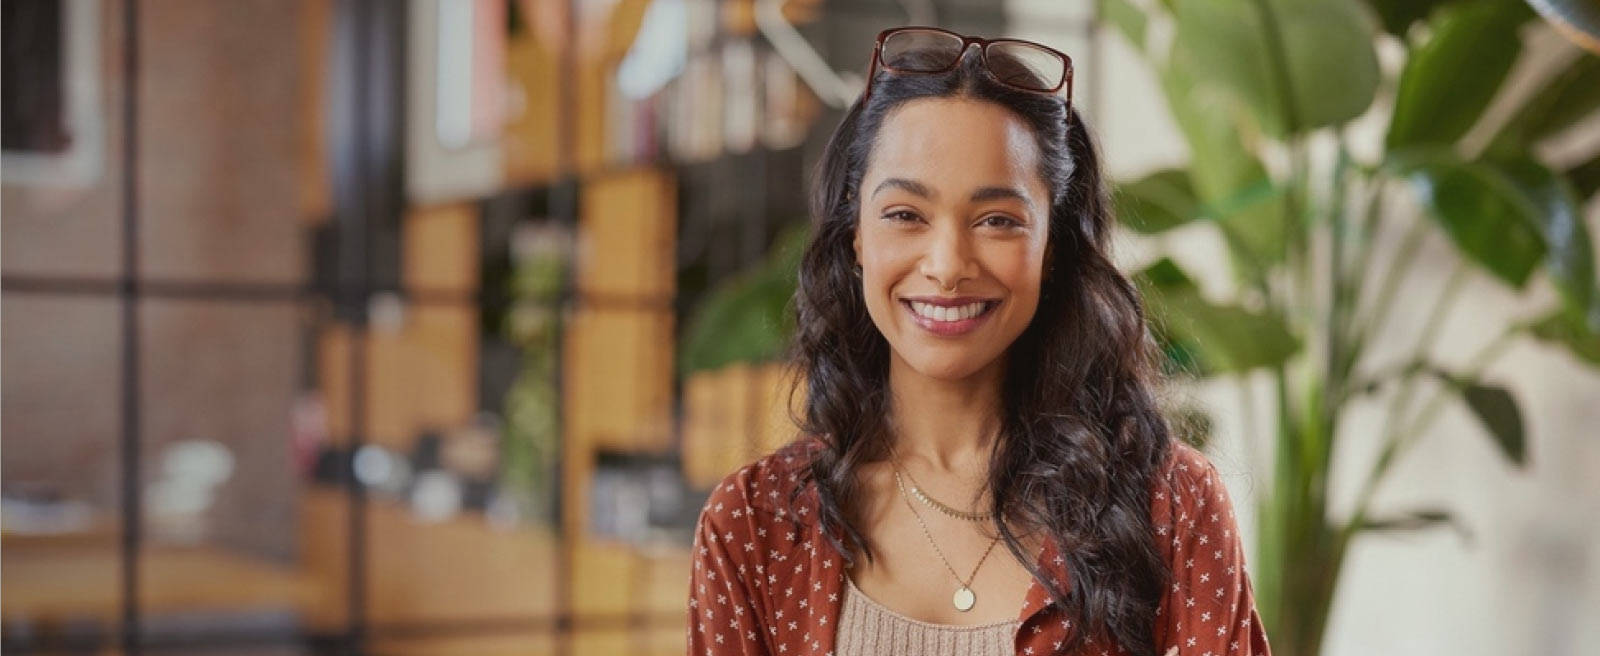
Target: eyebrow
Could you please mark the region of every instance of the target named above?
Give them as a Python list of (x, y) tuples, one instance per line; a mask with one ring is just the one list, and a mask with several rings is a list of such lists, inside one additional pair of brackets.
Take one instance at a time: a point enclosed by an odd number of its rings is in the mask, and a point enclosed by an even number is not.
[[(970, 197), (970, 202), (979, 202), (991, 200), (1010, 198), (1023, 202), (1031, 210), (1035, 209), (1031, 199), (1020, 191), (1012, 187), (990, 186), (984, 186), (974, 191)], [(873, 190), (873, 198), (886, 188), (898, 188), (908, 192), (932, 200), (937, 195), (925, 185), (914, 180), (899, 178), (886, 178)]]

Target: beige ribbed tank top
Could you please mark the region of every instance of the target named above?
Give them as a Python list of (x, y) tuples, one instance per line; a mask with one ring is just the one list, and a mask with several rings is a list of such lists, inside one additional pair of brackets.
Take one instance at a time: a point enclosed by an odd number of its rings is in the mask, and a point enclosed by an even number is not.
[(1015, 634), (1021, 623), (1020, 619), (977, 625), (949, 625), (924, 622), (900, 614), (880, 604), (865, 594), (847, 577), (838, 624), (835, 651), (838, 656), (898, 656), (905, 655), (928, 656), (1013, 656)]

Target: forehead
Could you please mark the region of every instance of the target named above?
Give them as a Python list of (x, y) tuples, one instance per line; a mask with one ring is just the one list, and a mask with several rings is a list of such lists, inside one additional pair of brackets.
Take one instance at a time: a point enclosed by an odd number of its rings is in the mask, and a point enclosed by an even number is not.
[(1025, 185), (1030, 193), (1043, 193), (1044, 181), (1038, 177), (1040, 156), (1033, 132), (1022, 118), (994, 103), (958, 98), (921, 98), (904, 103), (891, 112), (879, 129), (863, 180), (864, 189), (878, 180), (889, 177), (910, 178), (935, 188), (947, 188), (959, 192), (966, 188), (989, 184), (1008, 183)]

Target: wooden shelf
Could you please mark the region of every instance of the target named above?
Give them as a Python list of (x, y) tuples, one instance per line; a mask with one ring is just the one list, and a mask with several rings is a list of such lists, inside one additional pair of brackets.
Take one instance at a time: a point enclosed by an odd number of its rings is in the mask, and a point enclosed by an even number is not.
[[(146, 615), (272, 609), (304, 610), (319, 605), (323, 593), (318, 580), (299, 569), (217, 546), (174, 546), (150, 545), (140, 552), (140, 611)], [(81, 542), (67, 547), (59, 544), (20, 544), (7, 540), (0, 572), (0, 587), (3, 591), (0, 613), (6, 623), (17, 621), (51, 623), (87, 619), (115, 627), (121, 619), (121, 553), (117, 541)]]
[[(576, 538), (572, 545), (571, 598), (561, 599), (556, 582), (561, 564), (559, 539), (550, 527), (520, 526), (510, 530), (494, 527), (481, 515), (470, 512), (442, 522), (419, 521), (405, 506), (383, 499), (368, 500), (368, 607), (370, 623), (477, 621), (510, 618), (523, 619), (554, 618), (564, 611), (576, 618), (626, 616), (655, 617), (682, 613), (690, 571), (689, 548), (661, 546), (643, 552), (623, 542)], [(313, 626), (339, 626), (344, 618), (348, 499), (341, 489), (318, 487), (307, 490), (303, 500), (301, 538), (307, 573), (317, 580), (335, 583), (336, 588), (313, 613)]]
[(683, 457), (686, 477), (693, 488), (707, 489), (741, 466), (784, 445), (794, 437), (795, 429), (789, 415), (788, 396), (789, 389), (783, 365), (776, 363), (751, 364), (737, 363), (716, 370), (697, 372), (689, 376), (684, 383)]

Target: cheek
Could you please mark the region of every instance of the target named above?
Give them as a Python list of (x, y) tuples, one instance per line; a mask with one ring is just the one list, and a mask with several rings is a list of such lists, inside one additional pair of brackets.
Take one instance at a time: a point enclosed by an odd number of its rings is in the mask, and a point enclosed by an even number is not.
[(1042, 279), (1043, 255), (1034, 248), (1015, 248), (992, 259), (993, 265), (989, 267), (990, 272), (1015, 296), (1037, 296), (1041, 287)]
[(899, 239), (891, 235), (879, 235), (864, 240), (861, 255), (861, 263), (865, 271), (865, 284), (869, 296), (889, 292), (905, 291), (902, 284), (913, 277), (917, 270), (921, 252), (913, 240)]
[(879, 265), (878, 268), (892, 267), (910, 257), (915, 257), (916, 243), (914, 239), (879, 224), (878, 220), (873, 219), (868, 223), (864, 223), (859, 230), (859, 255), (864, 265)]

